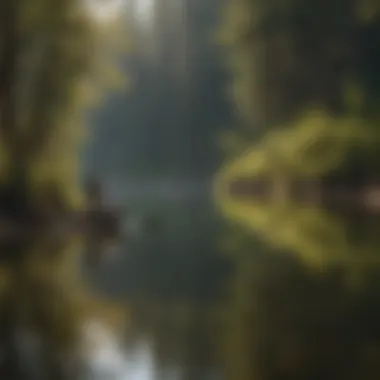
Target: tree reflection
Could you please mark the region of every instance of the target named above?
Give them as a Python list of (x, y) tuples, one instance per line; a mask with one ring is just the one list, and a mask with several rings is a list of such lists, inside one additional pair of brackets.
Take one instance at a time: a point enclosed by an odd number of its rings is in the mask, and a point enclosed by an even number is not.
[(163, 378), (169, 378), (171, 373), (175, 379), (186, 379), (201, 378), (216, 368), (220, 368), (217, 337), (221, 330), (223, 321), (220, 317), (217, 305), (213, 304), (200, 304), (196, 302), (189, 302), (157, 301), (151, 300), (140, 303), (134, 304), (132, 308), (131, 320), (132, 324), (127, 328), (130, 332), (129, 337), (133, 336), (135, 342), (144, 341), (149, 345), (153, 356), (157, 374), (162, 374)]
[[(83, 192), (79, 174), (80, 146), (85, 129), (84, 116), (104, 90), (122, 81), (118, 68), (120, 34), (114, 33), (116, 29), (97, 24), (83, 6), (83, 1), (31, 0), (32, 1), (0, 2), (1, 13), (0, 104), (0, 296), (0, 344), (4, 357), (0, 364), (1, 379), (22, 378), (54, 379), (79, 377), (73, 363), (79, 361), (87, 322), (96, 318), (118, 330), (123, 308), (93, 294), (81, 277), (79, 260), (84, 232), (75, 221), (75, 213), (83, 208)], [(99, 223), (91, 223), (96, 218), (90, 217), (82, 223), (87, 227), (99, 227)]]
[(312, 266), (326, 266), (338, 263), (350, 265), (371, 264), (379, 264), (379, 218), (362, 212), (350, 211), (333, 212), (325, 209), (315, 207), (299, 206), (290, 203), (276, 204), (266, 204), (231, 200), (225, 207), (225, 213), (247, 231), (256, 234), (274, 247), (281, 248), (301, 259)]
[(223, 347), (228, 379), (318, 380), (323, 379), (377, 379), (380, 373), (380, 331), (378, 327), (379, 271), (379, 206), (380, 202), (378, 105), (379, 101), (379, 76), (374, 69), (378, 61), (379, 15), (377, 3), (370, 1), (291, 1), (231, 0), (226, 2), (218, 38), (227, 51), (226, 59), (231, 73), (230, 93), (237, 111), (237, 128), (231, 128), (221, 136), (220, 143), (229, 157), (216, 175), (214, 193), (217, 205), (229, 224), (222, 236), (219, 246), (235, 260), (237, 267), (231, 283), (230, 299), (224, 313), (227, 322)]
[(239, 379), (358, 379), (374, 379), (379, 376), (380, 334), (378, 327), (379, 310), (377, 304), (379, 293), (379, 273), (376, 268), (366, 269), (366, 284), (355, 291), (346, 284), (344, 266), (331, 267), (322, 273), (315, 272), (312, 268), (302, 265), (296, 258), (267, 250), (250, 235), (241, 233), (236, 235), (235, 239), (245, 240), (247, 249), (243, 251), (241, 243), (237, 259), (239, 264), (234, 278), (231, 284), (231, 300), (226, 309), (228, 325), (225, 342), (225, 358), (228, 368), (228, 378)]
[[(24, 255), (25, 259), (12, 266), (3, 266), (4, 280), (9, 280), (2, 289), (1, 328), (1, 341), (7, 359), (2, 366), (2, 370), (11, 373), (22, 369), (25, 363), (31, 355), (36, 355), (32, 365), (39, 371), (57, 371), (55, 375), (51, 374), (47, 378), (61, 378), (74, 362), (78, 362), (85, 349), (83, 345), (85, 340), (84, 333), (92, 320), (99, 320), (117, 330), (122, 328), (124, 316), (123, 307), (94, 295), (83, 280), (78, 266), (80, 250), (76, 241), (64, 244), (55, 251), (53, 256), (49, 257), (46, 249), (50, 244), (41, 239)], [(40, 349), (26, 349), (27, 343), (31, 336)]]
[(273, 246), (277, 246), (294, 253), (303, 260), (315, 266), (340, 262), (355, 263), (362, 262), (378, 262), (379, 232), (379, 224), (374, 221), (379, 210), (378, 205), (380, 190), (376, 168), (378, 161), (378, 131), (369, 124), (360, 129), (354, 118), (340, 119), (333, 118), (321, 113), (308, 116), (288, 129), (269, 133), (261, 143), (248, 149), (225, 164), (215, 178), (215, 197), (219, 208), (225, 217), (253, 233), (257, 233)]

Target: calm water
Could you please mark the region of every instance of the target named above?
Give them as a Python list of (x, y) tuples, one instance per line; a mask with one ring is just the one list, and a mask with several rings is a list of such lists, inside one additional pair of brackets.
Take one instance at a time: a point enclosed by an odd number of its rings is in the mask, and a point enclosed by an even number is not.
[[(151, 198), (132, 204), (141, 215), (157, 218), (159, 227), (151, 230), (135, 230), (111, 259), (96, 268), (83, 267), (79, 272), (74, 270), (78, 261), (73, 259), (71, 269), (65, 272), (45, 257), (39, 265), (29, 262), (21, 283), (17, 286), (13, 283), (15, 304), (4, 304), (3, 311), (16, 304), (19, 317), (10, 324), (13, 352), (8, 349), (5, 330), (3, 349), (3, 373), (21, 379), (121, 379), (151, 380), (292, 379), (375, 379), (380, 373), (380, 273), (377, 268), (376, 255), (380, 246), (379, 223), (376, 218), (357, 214), (329, 215), (336, 223), (320, 225), (322, 210), (300, 224), (296, 209), (284, 222), (273, 225), (274, 240), (267, 239), (269, 235), (238, 226), (240, 221), (223, 220), (208, 197), (167, 201)], [(6, 275), (2, 273), (4, 299), (6, 292)], [(83, 279), (92, 296), (83, 291)], [(40, 250), (48, 248), (41, 240)], [(78, 318), (81, 309), (85, 319)]]
[[(163, 213), (163, 231), (158, 240), (144, 242), (139, 248), (139, 253), (131, 251), (115, 271), (110, 268), (105, 283), (108, 288), (127, 294), (131, 309), (131, 324), (127, 335), (129, 371), (133, 371), (132, 379), (313, 379), (374, 378), (379, 372), (380, 309), (379, 304), (380, 278), (374, 261), (379, 245), (378, 233), (379, 225), (376, 218), (363, 215), (328, 215), (336, 218), (335, 231), (331, 226), (318, 226), (318, 217), (297, 225), (297, 217), (287, 219), (288, 225), (277, 225), (276, 229), (287, 229), (289, 235), (299, 232), (299, 244), (294, 244), (295, 249), (290, 249), (286, 241), (274, 241), (272, 245), (264, 244), (258, 233), (221, 222), (208, 202), (199, 200), (192, 202), (160, 205), (174, 211)], [(316, 252), (325, 257), (325, 261), (316, 263), (303, 258)], [(273, 231), (273, 236), (280, 236), (277, 231)]]
[(380, 71), (380, 0), (283, 0), (279, 1), (236, 0), (10, 0), (0, 2), (0, 108), (0, 380), (380, 380), (380, 371), (380, 135), (379, 131)]
[(221, 253), (216, 239), (223, 224), (217, 215), (210, 199), (198, 196), (180, 200), (161, 199), (151, 198), (133, 203), (135, 209), (140, 210), (147, 215), (152, 215), (160, 221), (160, 228), (152, 233), (144, 235), (135, 234), (125, 245), (120, 256), (99, 270), (89, 275), (98, 291), (126, 301), (129, 312), (129, 322), (125, 332), (124, 374), (118, 378), (149, 379), (218, 379), (225, 378), (221, 357), (224, 307), (227, 300), (226, 290), (234, 265), (232, 259)]

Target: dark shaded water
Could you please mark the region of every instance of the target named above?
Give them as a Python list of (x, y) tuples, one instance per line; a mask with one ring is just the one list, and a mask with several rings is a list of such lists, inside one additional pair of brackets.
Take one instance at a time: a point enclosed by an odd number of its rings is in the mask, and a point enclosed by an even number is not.
[[(380, 246), (379, 233), (380, 224), (376, 217), (356, 214), (328, 215), (336, 220), (335, 224), (321, 224), (317, 213), (300, 223), (297, 209), (273, 226), (274, 241), (263, 238), (263, 234), (240, 225), (239, 220), (222, 220), (208, 196), (179, 200), (150, 198), (132, 202), (137, 214), (156, 217), (159, 228), (140, 232), (138, 225), (113, 258), (97, 268), (84, 267), (77, 272), (78, 258), (68, 251), (73, 242), (64, 242), (61, 259), (48, 259), (43, 250), (52, 249), (42, 237), (29, 250), (31, 260), (16, 269), (24, 274), (12, 283), (9, 268), (3, 265), (1, 275), (2, 312), (6, 316), (12, 305), (14, 320), (3, 325), (2, 378), (37, 379), (134, 379), (138, 380), (305, 379), (376, 379), (380, 373), (380, 275), (376, 260)], [(14, 302), (9, 304), (8, 294), (13, 296)], [(252, 211), (247, 203), (246, 216)]]
[(160, 221), (160, 229), (155, 233), (144, 235), (134, 235), (125, 245), (119, 258), (90, 276), (98, 291), (126, 301), (129, 319), (125, 334), (126, 354), (128, 378), (143, 379), (224, 379), (220, 348), (222, 344), (223, 320), (227, 286), (233, 269), (233, 261), (227, 256), (221, 254), (216, 240), (222, 224), (208, 195), (178, 200), (163, 199), (158, 197), (133, 202), (134, 208), (146, 214), (152, 214)]

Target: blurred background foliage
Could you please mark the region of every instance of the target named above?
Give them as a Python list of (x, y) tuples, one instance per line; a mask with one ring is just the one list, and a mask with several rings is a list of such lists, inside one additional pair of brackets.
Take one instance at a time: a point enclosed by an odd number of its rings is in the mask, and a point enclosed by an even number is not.
[[(236, 107), (238, 127), (225, 131), (220, 138), (220, 144), (232, 161), (242, 152), (251, 150), (253, 154), (246, 154), (237, 164), (256, 176), (259, 171), (275, 176), (274, 170), (290, 176), (311, 176), (320, 177), (332, 171), (357, 172), (363, 169), (368, 177), (377, 176), (379, 127), (378, 129), (379, 77), (377, 68), (380, 61), (378, 42), (380, 31), (379, 6), (373, 2), (357, 0), (312, 1), (304, 2), (295, 0), (266, 2), (253, 0), (227, 1), (216, 40), (226, 49), (228, 66), (232, 74), (231, 89), (231, 98)], [(363, 168), (363, 161), (369, 167)], [(244, 165), (240, 162), (247, 159)]]
[(11, 2), (3, 1), (1, 5), (2, 9), (1, 36), (2, 83), (1, 128), (2, 177), (5, 182), (10, 174), (15, 175), (20, 167), (27, 173), (34, 187), (46, 182), (57, 182), (67, 194), (67, 199), (76, 203), (80, 197), (79, 188), (79, 148), (86, 133), (85, 118), (88, 108), (95, 105), (110, 89), (126, 84), (124, 72), (120, 68), (121, 57), (130, 44), (125, 36), (126, 28), (122, 22), (99, 23), (94, 19), (82, 1), (40, 0), (22, 1)]
[[(283, 1), (238, 0), (227, 1), (222, 14), (222, 21), (216, 37), (227, 53), (227, 65), (232, 75), (230, 97), (236, 109), (237, 127), (226, 130), (219, 136), (219, 144), (226, 153), (226, 162), (214, 177), (214, 194), (218, 207), (227, 218), (245, 226), (253, 233), (258, 232), (276, 246), (283, 246), (315, 264), (328, 261), (375, 260), (377, 255), (376, 232), (362, 239), (359, 247), (351, 241), (342, 217), (320, 207), (320, 201), (338, 188), (347, 188), (347, 207), (357, 207), (356, 203), (364, 202), (366, 188), (378, 189), (379, 142), (380, 134), (378, 109), (380, 84), (377, 68), (380, 62), (378, 43), (380, 36), (380, 8), (376, 2), (356, 0), (310, 1), (287, 0)], [(263, 186), (267, 195), (258, 196), (254, 189), (247, 198), (230, 192), (233, 183), (241, 180), (251, 181), (251, 188)], [(309, 183), (306, 191), (311, 201), (308, 205), (290, 191), (293, 184)]]
[(359, 89), (365, 101), (357, 112), (366, 115), (376, 113), (378, 97), (379, 77), (376, 68), (379, 62), (377, 44), (379, 32), (379, 6), (374, 2), (358, 0), (308, 1), (295, 0), (283, 1), (238, 0), (227, 2), (223, 12), (221, 25), (216, 40), (226, 48), (228, 55), (227, 61), (233, 75), (231, 86), (232, 94), (244, 124), (247, 128), (255, 128), (260, 135), (269, 128), (283, 125), (291, 121), (306, 109), (319, 107), (336, 116), (352, 112), (347, 102), (347, 87), (354, 85)]

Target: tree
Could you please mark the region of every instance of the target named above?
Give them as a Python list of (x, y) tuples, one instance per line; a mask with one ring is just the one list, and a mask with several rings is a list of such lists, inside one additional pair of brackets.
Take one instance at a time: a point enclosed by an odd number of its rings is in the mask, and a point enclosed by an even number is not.
[(97, 25), (79, 0), (64, 1), (58, 0), (50, 1), (42, 0), (24, 1), (20, 0), (9, 5), (3, 1), (4, 19), (1, 29), (3, 52), (1, 62), (2, 92), (1, 127), (2, 137), (1, 142), (7, 154), (5, 158), (8, 165), (8, 175), (24, 177), (28, 175), (35, 187), (47, 178), (71, 184), (72, 190), (78, 186), (77, 162), (80, 144), (85, 130), (85, 112), (95, 93), (104, 90), (108, 85), (122, 82), (118, 66), (121, 55), (118, 45), (113, 42), (120, 38), (120, 34), (113, 33), (104, 26)]
[(375, 79), (376, 72), (370, 68), (370, 62), (377, 62), (378, 56), (374, 43), (379, 37), (379, 6), (373, 2), (358, 0), (309, 1), (307, 4), (301, 0), (271, 1), (267, 2), (259, 0), (230, 0), (226, 5), (217, 39), (226, 48), (227, 60), (232, 76), (232, 99), (237, 106), (248, 128), (257, 128), (264, 132), (269, 128), (280, 126), (298, 116), (305, 109), (315, 106), (325, 108), (327, 112), (336, 115), (345, 114), (348, 104), (344, 104), (345, 88), (348, 81), (355, 81), (363, 90), (366, 95), (374, 96), (373, 82), (369, 81), (369, 76)]

